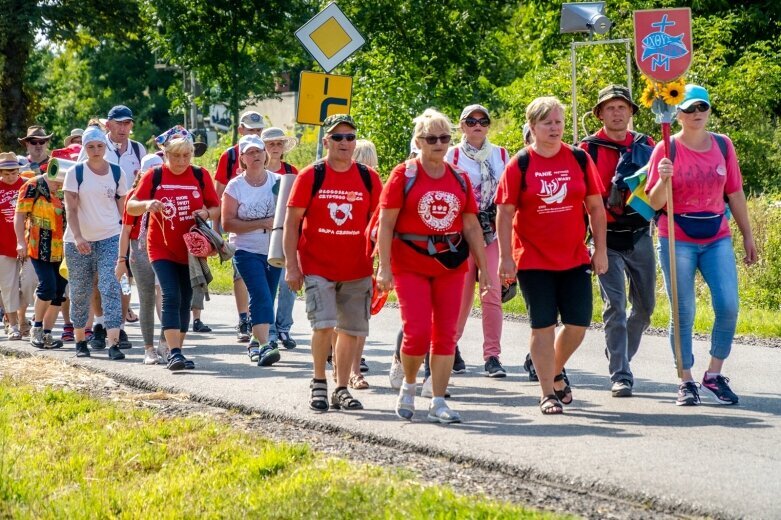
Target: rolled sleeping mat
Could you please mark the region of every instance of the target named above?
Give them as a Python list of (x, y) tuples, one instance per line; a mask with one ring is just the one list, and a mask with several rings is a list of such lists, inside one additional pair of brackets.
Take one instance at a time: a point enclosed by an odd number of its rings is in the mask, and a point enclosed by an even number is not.
[(268, 263), (272, 266), (280, 268), (284, 268), (285, 262), (283, 247), (283, 227), (286, 216), (286, 212), (287, 204), (296, 174), (286, 174), (282, 176), (276, 207), (270, 239), (270, 244), (268, 258)]

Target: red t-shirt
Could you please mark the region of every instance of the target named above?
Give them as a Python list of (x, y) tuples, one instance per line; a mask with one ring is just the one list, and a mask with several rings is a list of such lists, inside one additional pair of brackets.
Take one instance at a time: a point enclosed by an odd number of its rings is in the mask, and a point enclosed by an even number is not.
[(127, 209), (127, 203), (132, 197), (136, 190), (132, 189), (127, 192), (125, 206), (123, 214), (123, 225), (132, 225), (129, 236), (130, 240), (138, 240), (140, 232), (140, 227), (142, 216), (133, 216), (128, 214)]
[(288, 174), (285, 168), (285, 164), (288, 164), (291, 170), (291, 174), (297, 175), (298, 171), (296, 167), (290, 164), (283, 161), (280, 166), (280, 167), (276, 172), (273, 172), (282, 175)]
[[(168, 167), (164, 164), (161, 182), (154, 195), (154, 199), (161, 201), (164, 206), (163, 212), (150, 215), (147, 237), (147, 249), (150, 261), (167, 260), (183, 264), (188, 264), (188, 252), (182, 235), (187, 232), (194, 223), (192, 212), (198, 209), (219, 206), (219, 201), (211, 177), (207, 171), (203, 169), (204, 189), (202, 193), (191, 166), (180, 175), (173, 174)], [(153, 177), (152, 173), (146, 173), (136, 188), (135, 196), (137, 200), (150, 200)]]
[(0, 255), (9, 257), (16, 258), (17, 254), (16, 247), (16, 237), (14, 229), (14, 219), (20, 187), (25, 184), (25, 179), (19, 177), (16, 182), (10, 185), (0, 181)]
[(235, 177), (240, 164), (239, 157), (239, 146), (237, 144), (232, 147), (233, 151), (233, 155), (235, 159), (232, 165), (230, 176), (228, 176), (228, 157), (230, 148), (224, 152), (220, 156), (215, 174), (214, 180), (225, 186), (229, 181), (231, 179)]
[(552, 157), (546, 158), (536, 153), (531, 147), (526, 147), (529, 154), (529, 165), (526, 172), (526, 191), (521, 191), (521, 174), (516, 156), (510, 161), (501, 178), (496, 197), (496, 204), (510, 204), (516, 207), (513, 223), (513, 258), (519, 270), (545, 270), (558, 271), (570, 269), (591, 262), (584, 242), (586, 231), (584, 202), (587, 195), (600, 195), (601, 187), (593, 161), (588, 157), (587, 176), (583, 172), (569, 145), (562, 144), (560, 151)]
[(326, 170), (323, 184), (313, 200), (314, 167), (310, 165), (303, 169), (295, 178), (287, 207), (306, 208), (298, 248), (299, 259), (304, 275), (317, 275), (332, 281), (350, 281), (370, 276), (373, 271), (372, 260), (367, 253), (365, 231), (371, 215), (378, 203), (382, 186), (381, 178), (373, 169), (369, 168), (372, 180), (372, 194), (368, 194), (360, 173), (354, 162), (349, 170), (342, 172), (335, 171), (326, 163)]
[[(598, 148), (596, 166), (602, 188), (601, 193), (603, 198), (608, 198), (611, 185), (620, 156), (618, 151), (603, 146)], [(628, 147), (633, 143), (633, 135), (627, 131), (626, 138), (622, 141), (616, 141), (610, 138), (602, 127), (595, 135), (597, 138), (612, 142), (619, 146)], [(588, 153), (591, 146), (597, 146), (587, 142), (581, 142), (579, 146)], [(609, 211), (606, 211), (607, 222), (615, 222), (615, 219)], [(653, 139), (649, 137), (646, 143), (651, 146), (655, 146)]]
[[(466, 192), (451, 171), (446, 171), (442, 177), (435, 179), (428, 175), (419, 161), (414, 161), (417, 168), (416, 180), (405, 197), (404, 189), (407, 182), (406, 163), (401, 163), (394, 168), (382, 192), (379, 206), (384, 209), (400, 209), (394, 231), (400, 234), (441, 235), (463, 232), (463, 213), (477, 213), (478, 209), (468, 176), (457, 172), (465, 181)], [(433, 277), (452, 271), (448, 269), (431, 256), (420, 253), (399, 238), (394, 238), (391, 251), (391, 267), (393, 272), (412, 272)], [(415, 241), (417, 245), (426, 249), (428, 241)], [(465, 261), (456, 271), (465, 272), (468, 266)], [(437, 249), (441, 251), (447, 248), (447, 244), (437, 244)]]

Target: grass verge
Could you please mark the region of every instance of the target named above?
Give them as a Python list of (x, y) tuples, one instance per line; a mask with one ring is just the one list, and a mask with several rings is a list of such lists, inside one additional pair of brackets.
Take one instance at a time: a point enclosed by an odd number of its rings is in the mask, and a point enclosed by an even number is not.
[(243, 518), (562, 518), (472, 496), (459, 496), (447, 487), (422, 485), (406, 472), (388, 470), (319, 456), (303, 444), (279, 444), (242, 434), (210, 418), (162, 418), (126, 403), (104, 402), (72, 391), (34, 388), (3, 377), (0, 386), (0, 518), (101, 518), (105, 517), (152, 518), (210, 517)]

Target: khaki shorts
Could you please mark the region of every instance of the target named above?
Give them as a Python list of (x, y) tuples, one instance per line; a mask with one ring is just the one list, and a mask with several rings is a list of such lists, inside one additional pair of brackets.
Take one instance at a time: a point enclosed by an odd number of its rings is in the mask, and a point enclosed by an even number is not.
[(343, 282), (333, 282), (319, 276), (309, 275), (305, 278), (306, 311), (313, 330), (335, 327), (338, 332), (360, 337), (368, 337), (372, 283), (369, 277)]
[(20, 309), (34, 303), (35, 295), (35, 291), (38, 281), (36, 274), (32, 265), (32, 261), (28, 260), (22, 265), (21, 270), (16, 258), (9, 257), (0, 255), (0, 293), (2, 296), (2, 301), (5, 312), (14, 312)]

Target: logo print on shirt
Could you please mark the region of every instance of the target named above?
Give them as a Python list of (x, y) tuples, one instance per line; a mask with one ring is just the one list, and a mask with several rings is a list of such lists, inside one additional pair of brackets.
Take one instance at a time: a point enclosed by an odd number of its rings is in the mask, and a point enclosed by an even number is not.
[(193, 190), (192, 195), (193, 198), (196, 199), (200, 198), (200, 192), (197, 190)]
[(334, 202), (330, 202), (327, 206), (329, 210), (330, 216), (337, 226), (342, 226), (348, 219), (352, 219), (352, 215), (351, 213), (353, 205), (349, 203), (338, 204)]
[(422, 196), (418, 204), (418, 212), (423, 222), (430, 228), (437, 231), (444, 231), (450, 228), (460, 212), (461, 206), (459, 199), (453, 193), (438, 191), (431, 191)]
[[(167, 197), (163, 197), (161, 201), (163, 205), (162, 215), (165, 220), (171, 221), (175, 218), (177, 214), (177, 210), (176, 205), (172, 200)], [(171, 223), (171, 229), (175, 228), (172, 221)]]
[(538, 194), (546, 204), (551, 204), (555, 203), (560, 204), (566, 196), (567, 192), (567, 186), (566, 182), (560, 183), (558, 179), (554, 179), (550, 181), (541, 180), (541, 192)]

